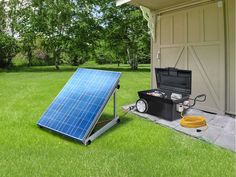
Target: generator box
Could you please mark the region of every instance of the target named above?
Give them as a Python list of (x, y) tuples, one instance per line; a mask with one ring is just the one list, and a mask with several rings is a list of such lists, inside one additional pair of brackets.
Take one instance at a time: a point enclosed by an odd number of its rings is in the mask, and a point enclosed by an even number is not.
[(171, 121), (181, 118), (181, 111), (184, 115), (184, 106), (189, 103), (189, 98), (191, 94), (192, 72), (189, 70), (184, 70), (173, 68), (155, 68), (156, 84), (157, 82), (157, 89), (147, 90), (143, 91), (139, 91), (138, 94), (140, 99), (136, 102), (136, 107), (139, 112), (144, 112), (158, 117), (164, 119)]

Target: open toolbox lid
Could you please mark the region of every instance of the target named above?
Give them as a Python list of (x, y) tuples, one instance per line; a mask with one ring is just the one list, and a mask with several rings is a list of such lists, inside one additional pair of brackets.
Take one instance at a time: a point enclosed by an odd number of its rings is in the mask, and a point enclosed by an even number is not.
[(182, 70), (174, 68), (155, 68), (156, 79), (157, 87), (158, 88), (165, 90), (168, 90), (172, 92), (178, 93), (189, 94), (190, 96), (191, 92), (192, 76), (192, 71), (188, 70)]

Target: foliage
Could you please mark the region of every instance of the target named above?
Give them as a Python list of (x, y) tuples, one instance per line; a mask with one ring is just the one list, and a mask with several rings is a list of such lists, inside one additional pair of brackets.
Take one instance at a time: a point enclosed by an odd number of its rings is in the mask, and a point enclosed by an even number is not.
[(94, 16), (93, 17), (94, 4), (90, 2), (90, 3), (84, 0), (80, 1), (78, 1), (73, 4), (73, 16), (68, 35), (69, 37), (66, 47), (66, 51), (71, 60), (73, 65), (76, 65), (81, 64), (90, 59), (94, 57), (94, 51), (96, 47), (96, 42), (99, 37), (100, 37), (101, 27), (100, 27), (98, 22)]
[(37, 22), (37, 28), (35, 28), (40, 35), (43, 41), (42, 43), (47, 52), (52, 53), (52, 56), (55, 61), (55, 67), (59, 70), (59, 66), (61, 57), (61, 53), (63, 52), (64, 46), (66, 44), (68, 36), (68, 32), (70, 28), (71, 22), (71, 20), (73, 16), (73, 10), (72, 5), (74, 4), (70, 1), (64, 0), (54, 0), (56, 1), (47, 0), (41, 1), (43, 0), (39, 0), (37, 1), (33, 1), (32, 5), (34, 8), (35, 19)]
[(33, 55), (33, 51), (36, 47), (35, 45), (37, 37), (37, 34), (35, 20), (36, 15), (34, 12), (34, 10), (30, 3), (27, 0), (26, 3), (22, 4), (21, 8), (18, 12), (18, 19), (17, 28), (20, 38), (21, 48), (21, 52), (25, 54), (26, 54), (28, 61), (28, 66), (30, 66), (32, 65)]
[(20, 1), (21, 0), (7, 0), (6, 3), (7, 8), (4, 9), (8, 9), (6, 11), (7, 25), (9, 32), (12, 37), (15, 37), (17, 31), (17, 27), (18, 13), (19, 12), (21, 7), (22, 7)]
[[(106, 3), (101, 4), (101, 10), (103, 14), (102, 19), (102, 24), (104, 29), (103, 32), (104, 39), (107, 45), (103, 45), (99, 46), (105, 51), (106, 50), (110, 52), (114, 59), (118, 64), (122, 62), (127, 62), (132, 63), (131, 65), (132, 69), (137, 69), (137, 64), (140, 61), (145, 61), (148, 63), (150, 59), (149, 52), (150, 54), (149, 48), (150, 42), (147, 25), (145, 20), (143, 19), (142, 14), (138, 8), (131, 6), (126, 5), (121, 7), (115, 7), (115, 2), (106, 1)], [(132, 67), (135, 65), (136, 67)]]
[(98, 40), (98, 45), (97, 43), (98, 47), (95, 50), (95, 55), (96, 53), (95, 60), (98, 65), (99, 64), (103, 64), (114, 63), (116, 62), (115, 58), (115, 54), (113, 50), (109, 50), (109, 48), (107, 40), (101, 39), (103, 40)]
[(0, 31), (1, 33), (4, 32), (4, 31), (6, 27), (6, 12), (5, 8), (6, 2), (3, 0), (1, 0), (0, 3), (0, 18), (1, 16), (0, 21)]
[(0, 67), (2, 68), (6, 67), (10, 67), (12, 63), (11, 62), (13, 57), (17, 54), (18, 50), (18, 47), (16, 39), (10, 36), (0, 32)]
[(47, 66), (54, 65), (54, 61), (53, 58), (51, 58), (48, 54), (48, 53), (43, 50), (38, 48), (39, 49), (35, 49), (32, 54), (33, 58), (32, 56), (32, 65), (37, 66), (37, 65), (40, 66), (44, 66), (49, 65)]
[(78, 1), (66, 0), (9, 0), (0, 2), (0, 14), (2, 17), (0, 21), (1, 26), (0, 31), (10, 35), (18, 40), (20, 44), (21, 53), (25, 54), (28, 60), (28, 66), (33, 65), (34, 55), (34, 51), (39, 49), (46, 52), (49, 56), (46, 60), (53, 60), (56, 68), (58, 69), (61, 63), (66, 62), (74, 65), (78, 65), (90, 60), (96, 60), (98, 64), (111, 63), (134, 63), (136, 67), (138, 63), (147, 63), (150, 61), (149, 46), (150, 41), (146, 22), (143, 18), (139, 9), (132, 6), (115, 7), (115, 1), (103, 0), (82, 0)]

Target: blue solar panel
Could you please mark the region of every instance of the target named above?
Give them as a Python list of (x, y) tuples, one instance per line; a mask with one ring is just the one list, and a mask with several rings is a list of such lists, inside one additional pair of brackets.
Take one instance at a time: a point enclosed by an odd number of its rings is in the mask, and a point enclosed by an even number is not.
[(90, 69), (85, 69), (79, 68), (70, 79), (45, 112), (37, 123), (40, 127), (44, 127), (68, 136), (76, 139), (82, 141), (84, 141), (91, 131), (101, 114), (107, 102), (114, 91), (119, 81), (121, 73), (117, 72), (96, 70)]

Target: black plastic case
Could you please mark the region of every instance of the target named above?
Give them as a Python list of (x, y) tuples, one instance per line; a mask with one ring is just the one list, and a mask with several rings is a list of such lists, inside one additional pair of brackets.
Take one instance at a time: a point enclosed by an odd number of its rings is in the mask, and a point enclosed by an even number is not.
[[(148, 108), (147, 113), (153, 115), (157, 116), (164, 119), (172, 121), (181, 118), (181, 117), (180, 113), (176, 111), (176, 105), (185, 101), (189, 99), (191, 93), (192, 77), (192, 72), (189, 70), (182, 70), (174, 68), (155, 68), (156, 79), (157, 87), (159, 89), (147, 90), (138, 92), (139, 97), (146, 100), (148, 104)], [(150, 95), (146, 94), (154, 91), (156, 90), (161, 91), (165, 93), (168, 97), (163, 98)], [(173, 93), (177, 93), (182, 94), (182, 98), (177, 100), (172, 100), (171, 98), (171, 94)]]

